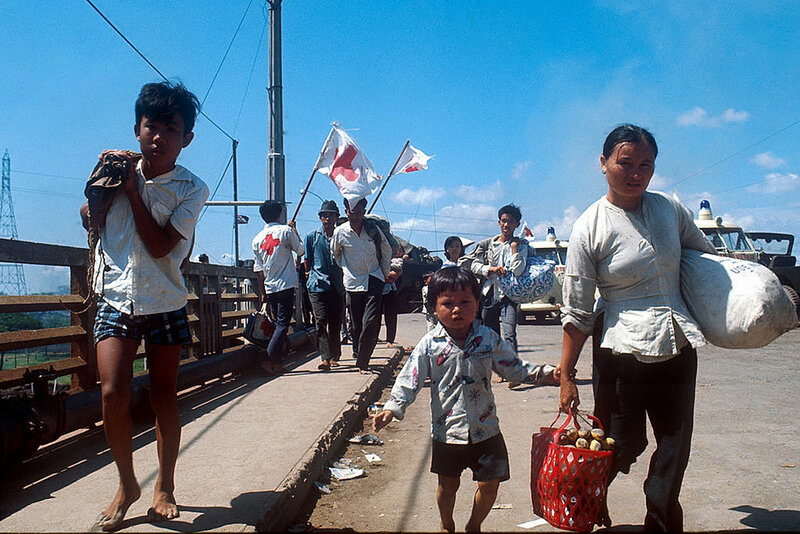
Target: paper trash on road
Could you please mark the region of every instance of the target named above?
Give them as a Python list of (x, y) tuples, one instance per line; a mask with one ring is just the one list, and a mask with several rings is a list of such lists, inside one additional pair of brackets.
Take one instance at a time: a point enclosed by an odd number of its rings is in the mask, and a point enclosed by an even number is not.
[(504, 510), (513, 509), (513, 505), (509, 503), (504, 503), (506, 504), (496, 504), (492, 506), (493, 511), (494, 510)]
[(340, 481), (352, 479), (364, 476), (365, 472), (364, 469), (348, 467), (337, 462), (335, 462), (328, 468), (333, 477)]
[(528, 529), (548, 524), (545, 519), (540, 518), (516, 525), (521, 528)]
[(372, 453), (368, 453), (362, 450), (363, 454), (364, 453), (365, 457), (370, 463), (383, 461), (379, 455)]
[(362, 436), (357, 436), (349, 439), (350, 443), (365, 445), (383, 445), (383, 441), (377, 436), (373, 434), (366, 434)]

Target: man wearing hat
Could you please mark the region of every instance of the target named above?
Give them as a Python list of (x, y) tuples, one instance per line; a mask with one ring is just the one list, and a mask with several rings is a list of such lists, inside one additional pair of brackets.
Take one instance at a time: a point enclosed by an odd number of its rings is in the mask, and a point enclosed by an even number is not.
[(344, 292), (342, 268), (333, 261), (330, 249), (330, 239), (334, 231), (339, 213), (336, 203), (331, 200), (325, 200), (318, 213), (321, 223), (321, 227), (309, 233), (305, 240), (305, 269), (308, 274), (306, 284), (313, 311), (319, 348), (322, 360), (318, 367), (322, 372), (338, 365), (341, 353), (340, 331), (344, 306)]

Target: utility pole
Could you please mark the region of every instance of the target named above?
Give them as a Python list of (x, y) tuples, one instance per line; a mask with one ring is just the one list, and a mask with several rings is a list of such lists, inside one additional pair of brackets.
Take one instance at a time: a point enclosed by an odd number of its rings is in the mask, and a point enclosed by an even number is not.
[[(0, 238), (18, 239), (10, 185), (10, 157), (7, 149), (2, 159), (2, 183), (0, 189)], [(27, 288), (22, 264), (0, 264), (0, 294), (13, 295), (27, 295)]]
[[(285, 203), (285, 158), (283, 151), (283, 120), (282, 97), (281, 22), (281, 0), (268, 0), (269, 6), (269, 36), (270, 40), (269, 55), (269, 130), (268, 179), (268, 199), (275, 200)], [(282, 222), (286, 221), (284, 212)]]

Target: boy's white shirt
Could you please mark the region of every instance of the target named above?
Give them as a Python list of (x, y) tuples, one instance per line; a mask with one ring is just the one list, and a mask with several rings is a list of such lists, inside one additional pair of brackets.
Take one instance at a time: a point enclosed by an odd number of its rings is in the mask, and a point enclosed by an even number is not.
[(136, 229), (132, 211), (127, 195), (120, 189), (111, 203), (101, 235), (100, 244), (95, 252), (94, 289), (106, 302), (119, 311), (136, 316), (175, 311), (187, 304), (187, 292), (180, 266), (191, 250), (193, 236), (198, 217), (209, 194), (207, 184), (179, 164), (171, 171), (148, 180), (143, 176), (141, 159), (137, 165), (136, 179), (141, 198), (157, 224), (163, 228), (168, 221), (183, 237), (165, 257), (155, 258), (150, 254)]
[(492, 371), (514, 382), (539, 383), (554, 367), (547, 365), (536, 365), (519, 359), (509, 343), (502, 339), (493, 331), (475, 319), (462, 349), (457, 346), (442, 324), (438, 325), (420, 340), (395, 381), (389, 400), (384, 407), (398, 419), (402, 419), (407, 406), (413, 402), (426, 380), (430, 377), (432, 429), (432, 436), (437, 441), (454, 444), (476, 443), (491, 438), (500, 432), (499, 421), (491, 388)]
[(303, 255), (305, 251), (303, 244), (297, 234), (287, 225), (274, 222), (265, 224), (264, 228), (253, 238), (252, 245), (255, 259), (253, 268), (254, 272), (264, 271), (264, 289), (266, 294), (271, 294), (288, 289), (298, 287), (298, 277), (292, 252), (296, 253), (298, 257)]

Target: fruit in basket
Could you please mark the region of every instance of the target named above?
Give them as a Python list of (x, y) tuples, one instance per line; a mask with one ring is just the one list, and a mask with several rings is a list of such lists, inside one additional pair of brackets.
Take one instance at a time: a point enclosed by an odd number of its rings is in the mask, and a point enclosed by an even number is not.
[(587, 441), (591, 439), (592, 438), (591, 433), (591, 431), (587, 429), (579, 429), (578, 432), (579, 438), (586, 439)]
[(581, 449), (587, 449), (589, 446), (589, 442), (584, 438), (578, 438), (575, 443), (575, 447)]
[(595, 428), (591, 429), (591, 434), (592, 438), (596, 440), (601, 441), (605, 438), (605, 433), (603, 429), (599, 428)]
[(602, 450), (602, 444), (599, 440), (594, 439), (590, 442), (589, 447), (589, 449), (593, 451), (598, 451)]
[(567, 434), (563, 433), (559, 435), (559, 439), (558, 442), (560, 445), (566, 445), (571, 444), (571, 442)]
[(613, 450), (615, 446), (615, 441), (612, 437), (607, 437), (603, 440), (602, 444), (603, 446), (603, 450)]
[(571, 429), (567, 430), (566, 434), (570, 442), (573, 443), (579, 438), (578, 431), (576, 428), (569, 428)]

